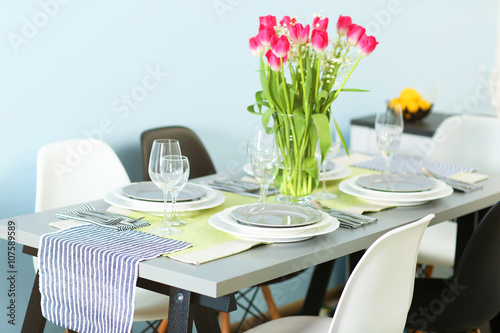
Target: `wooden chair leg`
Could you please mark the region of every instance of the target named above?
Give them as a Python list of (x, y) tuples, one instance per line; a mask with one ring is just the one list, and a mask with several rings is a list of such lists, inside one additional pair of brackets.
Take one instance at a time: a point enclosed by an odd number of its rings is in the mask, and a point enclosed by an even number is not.
[(221, 321), (220, 327), (221, 329), (221, 333), (231, 333), (230, 321), (230, 317), (229, 313), (225, 312), (219, 312), (220, 321)]
[(166, 333), (168, 323), (168, 319), (163, 319), (158, 326), (157, 331), (159, 333)]
[(270, 289), (268, 285), (262, 285), (261, 288), (262, 291), (269, 310), (270, 316), (272, 320), (273, 320), (281, 318), (281, 316), (274, 301), (274, 299), (271, 293)]

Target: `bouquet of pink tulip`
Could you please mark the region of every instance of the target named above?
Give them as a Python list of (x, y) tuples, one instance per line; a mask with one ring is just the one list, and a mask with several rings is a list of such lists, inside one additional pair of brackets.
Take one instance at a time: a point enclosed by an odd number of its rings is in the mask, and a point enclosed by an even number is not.
[[(317, 185), (318, 164), (314, 156), (318, 141), (323, 161), (330, 147), (331, 139), (330, 127), (331, 105), (341, 91), (365, 91), (358, 89), (348, 89), (344, 86), (361, 59), (371, 53), (378, 43), (373, 36), (367, 36), (363, 27), (352, 23), (351, 17), (340, 16), (336, 26), (338, 37), (334, 40), (330, 40), (327, 30), (329, 21), (327, 17), (315, 16), (312, 25), (304, 26), (295, 19), (285, 16), (277, 25), (276, 16), (259, 17), (260, 23), (258, 35), (249, 39), (251, 53), (260, 58), (260, 78), (262, 89), (256, 93), (256, 103), (248, 107), (248, 111), (262, 116), (263, 126), (267, 128), (271, 117), (273, 118), (276, 143), (281, 154), (283, 165), (275, 181), (281, 192), (294, 198), (306, 196), (312, 192)], [(346, 150), (345, 142), (337, 122), (334, 120), (337, 132)], [(353, 55), (353, 50), (357, 50), (359, 55)], [(338, 88), (338, 82), (342, 82)]]

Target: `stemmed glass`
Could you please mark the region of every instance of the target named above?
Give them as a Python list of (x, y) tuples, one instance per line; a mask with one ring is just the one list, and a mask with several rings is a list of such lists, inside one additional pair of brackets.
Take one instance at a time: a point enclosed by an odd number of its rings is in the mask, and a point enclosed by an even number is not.
[(247, 149), (251, 164), (254, 176), (261, 186), (259, 203), (266, 203), (267, 191), (269, 186), (273, 181), (278, 171), (278, 156), (273, 134), (267, 134), (265, 129), (261, 127), (255, 129), (253, 137), (249, 140)]
[(172, 198), (171, 216), (168, 220), (169, 224), (176, 226), (181, 225), (185, 225), (186, 221), (180, 219), (176, 214), (175, 207), (178, 194), (183, 189), (187, 182), (189, 177), (190, 171), (190, 166), (188, 158), (186, 156), (182, 156), (178, 157), (176, 156), (174, 157), (179, 159), (182, 164), (182, 175), (180, 179), (174, 186), (170, 187), (169, 192)]
[[(321, 166), (322, 187), (321, 191), (313, 195), (312, 194), (313, 199), (320, 200), (327, 200), (336, 199), (338, 196), (332, 193), (327, 192), (326, 187), (326, 175), (325, 175), (327, 163), (336, 156), (340, 149), (341, 143), (340, 145), (340, 140), (336, 131), (332, 131), (330, 150), (329, 149)], [(321, 158), (321, 152), (319, 148), (319, 143), (316, 152), (316, 157), (319, 161)]]
[(400, 145), (403, 128), (403, 119), (401, 107), (398, 104), (396, 107), (392, 108), (387, 107), (386, 109), (377, 113), (375, 124), (377, 139), (377, 144), (384, 157), (386, 165), (385, 173), (390, 173), (390, 163), (393, 155), (398, 149)]
[(183, 172), (181, 158), (181, 152), (179, 143), (177, 140), (169, 139), (160, 139), (153, 142), (148, 169), (149, 175), (153, 183), (162, 190), (164, 199), (164, 218), (160, 226), (155, 228), (150, 229), (150, 232), (156, 234), (164, 236), (172, 235), (180, 233), (180, 229), (171, 227), (167, 217), (167, 199), (168, 191), (182, 178)]

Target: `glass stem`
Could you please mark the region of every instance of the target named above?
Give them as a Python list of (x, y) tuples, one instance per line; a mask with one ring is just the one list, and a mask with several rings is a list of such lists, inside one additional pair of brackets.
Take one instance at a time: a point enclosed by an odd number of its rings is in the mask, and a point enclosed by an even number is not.
[(263, 185), (261, 185), (260, 195), (260, 199), (259, 202), (262, 203), (266, 203), (267, 191), (267, 186)]
[(176, 200), (178, 192), (176, 193), (171, 193), (172, 201), (171, 219), (171, 221), (175, 220), (176, 216), (175, 206), (176, 202)]
[(162, 226), (167, 227), (169, 226), (169, 224), (167, 220), (167, 206), (168, 192), (167, 190), (163, 190), (164, 204), (164, 220), (163, 218)]
[(390, 156), (385, 154), (384, 157), (386, 165), (386, 169), (385, 172), (389, 174), (390, 172)]

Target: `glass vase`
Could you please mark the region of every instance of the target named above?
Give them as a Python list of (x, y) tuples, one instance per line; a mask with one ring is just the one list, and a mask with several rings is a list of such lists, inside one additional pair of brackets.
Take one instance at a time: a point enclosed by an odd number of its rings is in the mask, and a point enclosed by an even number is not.
[(292, 203), (308, 200), (311, 193), (317, 188), (319, 181), (319, 167), (318, 162), (315, 158), (315, 153), (318, 137), (312, 119), (308, 118), (303, 115), (279, 114), (274, 114), (274, 125), (275, 141), (280, 157), (279, 170), (274, 182), (280, 193), (277, 200), (281, 202)]

